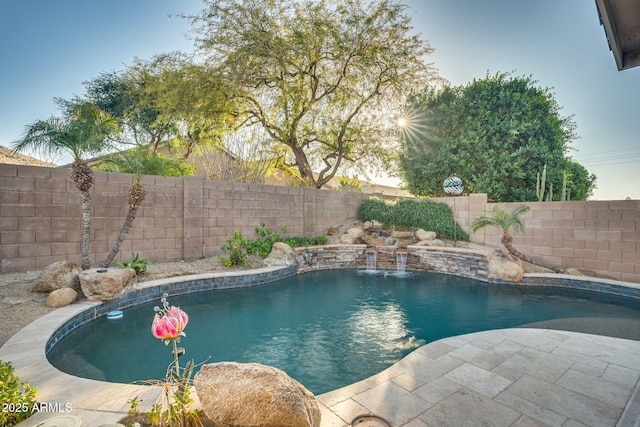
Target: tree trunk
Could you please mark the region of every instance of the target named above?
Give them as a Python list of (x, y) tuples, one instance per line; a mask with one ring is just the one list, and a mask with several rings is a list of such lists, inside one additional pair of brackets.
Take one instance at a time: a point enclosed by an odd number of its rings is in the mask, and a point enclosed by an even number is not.
[(90, 250), (91, 228), (91, 211), (92, 205), (90, 192), (87, 190), (81, 192), (82, 222), (81, 264), (81, 269), (85, 270), (90, 268)]
[(116, 240), (110, 252), (102, 263), (100, 268), (107, 268), (113, 261), (132, 226), (136, 216), (138, 208), (138, 206), (134, 206), (129, 208), (127, 215), (122, 227)]
[(516, 257), (528, 263), (536, 265), (545, 268), (549, 269), (557, 273), (562, 273), (565, 271), (563, 269), (540, 262), (532, 259), (526, 256), (513, 247), (512, 242), (512, 237), (509, 232), (504, 232), (501, 242), (510, 253)]

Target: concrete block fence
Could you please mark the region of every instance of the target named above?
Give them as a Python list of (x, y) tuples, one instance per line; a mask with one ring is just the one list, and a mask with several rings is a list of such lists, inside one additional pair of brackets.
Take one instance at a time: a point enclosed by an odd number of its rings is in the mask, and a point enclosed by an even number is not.
[[(588, 275), (597, 277), (636, 283), (640, 283), (640, 200), (620, 200), (616, 201), (578, 201), (526, 202), (531, 209), (524, 217), (524, 233), (514, 235), (513, 245), (521, 252), (533, 258), (565, 267), (576, 267)], [(475, 194), (467, 196), (455, 198), (456, 217), (461, 226), (468, 232), (473, 242), (493, 247), (501, 247), (502, 231), (488, 227), (471, 234), (470, 226), (473, 220), (492, 209), (495, 204), (488, 202), (486, 194)], [(522, 203), (499, 203), (500, 207), (509, 212)], [(433, 199), (447, 204), (453, 208), (455, 200), (451, 197)]]
[[(360, 202), (371, 195), (304, 188), (208, 181), (198, 177), (146, 177), (142, 178), (147, 194), (132, 229), (119, 254), (120, 259), (128, 259), (132, 250), (156, 261), (186, 260), (221, 254), (220, 247), (238, 228), (246, 237), (255, 237), (254, 229), (261, 221), (274, 231), (287, 224), (290, 236), (314, 236), (348, 218), (356, 218)], [(640, 283), (640, 200), (617, 201), (528, 202), (532, 210), (524, 216), (525, 232), (514, 236), (514, 246), (525, 254), (566, 267), (576, 267), (595, 277)], [(69, 181), (69, 169), (0, 164), (0, 273), (40, 269), (55, 261), (66, 259), (80, 263), (80, 194)], [(127, 191), (133, 180), (133, 175), (96, 172), (93, 193), (93, 214), (91, 248), (93, 265), (97, 265), (108, 253), (127, 213)], [(501, 231), (489, 227), (472, 234), (469, 228), (473, 220), (493, 207), (484, 193), (469, 196), (433, 199), (453, 207), (458, 222), (474, 242), (492, 247), (500, 247)], [(508, 211), (519, 203), (499, 204)]]
[[(128, 260), (133, 250), (143, 257), (157, 262), (190, 259), (221, 254), (220, 246), (238, 230), (247, 238), (256, 237), (254, 228), (262, 222), (278, 233), (283, 225), (287, 225), (289, 236), (314, 236), (324, 233), (327, 228), (347, 218), (356, 218), (359, 204), (370, 195), (304, 188), (260, 185), (205, 180), (199, 177), (168, 177), (146, 176), (142, 180), (147, 196), (139, 209), (134, 225), (120, 251), (118, 259)], [(13, 272), (40, 269), (53, 262), (66, 259), (80, 263), (81, 224), (80, 195), (69, 179), (69, 169), (0, 164), (0, 272)], [(103, 260), (113, 244), (127, 213), (127, 192), (134, 180), (131, 174), (95, 172), (95, 184), (92, 190), (93, 205), (91, 251), (92, 265), (97, 265)]]

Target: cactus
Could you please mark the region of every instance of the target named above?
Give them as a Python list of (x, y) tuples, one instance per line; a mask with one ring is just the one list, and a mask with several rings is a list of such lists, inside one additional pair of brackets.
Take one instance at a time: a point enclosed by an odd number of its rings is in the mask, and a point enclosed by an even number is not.
[(554, 183), (550, 182), (549, 187), (549, 191), (547, 195), (547, 200), (545, 201), (553, 201), (553, 184)]
[(566, 201), (566, 194), (567, 196), (566, 189), (566, 183), (567, 173), (565, 169), (563, 172), (563, 180), (561, 197), (561, 201)]
[(546, 163), (543, 168), (542, 175), (542, 177), (540, 177), (540, 173), (537, 174), (536, 193), (539, 202), (542, 202), (543, 200), (545, 190), (546, 176)]

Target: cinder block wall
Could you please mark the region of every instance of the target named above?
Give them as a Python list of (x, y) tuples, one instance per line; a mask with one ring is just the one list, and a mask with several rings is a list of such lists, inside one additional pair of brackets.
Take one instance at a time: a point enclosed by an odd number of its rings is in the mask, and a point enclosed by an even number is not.
[[(263, 222), (274, 231), (280, 232), (282, 225), (288, 225), (288, 236), (312, 236), (324, 233), (327, 228), (348, 218), (355, 218), (361, 201), (370, 195), (311, 189), (211, 181), (196, 177), (177, 178), (146, 176), (142, 179), (147, 195), (139, 210), (133, 227), (122, 246), (117, 259), (129, 259), (132, 251), (138, 252), (142, 257), (156, 261), (182, 260), (221, 254), (220, 248), (237, 228), (247, 238), (256, 237), (254, 228)], [(0, 164), (0, 272), (28, 271), (42, 268), (55, 261), (66, 259), (80, 263), (81, 224), (80, 195), (69, 179), (69, 169), (36, 167)], [(134, 180), (132, 175), (100, 172), (96, 172), (92, 196), (93, 205), (91, 251), (93, 265), (97, 265), (103, 260), (113, 244), (127, 213), (127, 192)]]
[[(147, 194), (134, 225), (122, 247), (118, 258), (127, 260), (133, 250), (145, 258), (161, 261), (192, 259), (221, 253), (220, 247), (237, 229), (250, 238), (255, 237), (254, 228), (262, 221), (275, 232), (287, 224), (291, 236), (313, 236), (348, 218), (355, 218), (361, 201), (371, 195), (290, 187), (268, 186), (204, 180), (198, 177), (175, 178), (161, 177), (143, 177)], [(556, 202), (528, 203), (532, 210), (524, 216), (525, 232), (514, 236), (514, 246), (525, 254), (566, 267), (576, 267), (593, 276), (640, 283), (640, 202), (633, 200), (618, 201)], [(80, 194), (69, 180), (69, 170), (0, 164), (0, 272), (24, 271), (42, 268), (56, 260), (67, 259), (80, 263)], [(132, 175), (96, 172), (93, 199), (92, 237), (91, 246), (93, 266), (99, 264), (110, 250), (127, 213), (127, 192), (133, 181)], [(493, 247), (500, 247), (501, 231), (487, 227), (477, 233), (469, 233), (472, 221), (494, 206), (483, 193), (455, 198), (455, 213), (458, 221), (474, 242)], [(436, 200), (454, 207), (454, 198), (437, 198)], [(519, 203), (507, 203), (499, 205), (509, 211)]]
[[(526, 202), (532, 210), (523, 216), (524, 224), (524, 232), (520, 234), (513, 234), (515, 247), (524, 254), (543, 261), (566, 267), (575, 267), (592, 276), (632, 282), (640, 283), (640, 201), (634, 200), (610, 201)], [(459, 223), (469, 234), (473, 242), (493, 247), (501, 247), (502, 231), (488, 227), (471, 234), (470, 226), (472, 221), (492, 208), (496, 204), (488, 203), (485, 193), (455, 198), (456, 216)], [(522, 203), (500, 203), (500, 207), (509, 212)], [(453, 198), (434, 198), (453, 207)]]

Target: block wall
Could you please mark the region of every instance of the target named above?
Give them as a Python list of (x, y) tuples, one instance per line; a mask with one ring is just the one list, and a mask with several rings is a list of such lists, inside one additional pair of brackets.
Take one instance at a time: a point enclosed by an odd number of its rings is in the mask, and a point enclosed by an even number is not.
[[(324, 233), (328, 227), (357, 216), (357, 210), (362, 200), (370, 195), (303, 188), (260, 185), (205, 180), (199, 177), (178, 178), (146, 176), (141, 179), (146, 191), (146, 198), (139, 209), (134, 224), (121, 248), (117, 259), (128, 260), (132, 251), (138, 252), (142, 257), (159, 262), (214, 256), (223, 252), (219, 249), (237, 228), (247, 239), (256, 237), (254, 228), (262, 222), (277, 233), (286, 224), (289, 236), (312, 236)], [(81, 221), (80, 194), (69, 180), (69, 169), (49, 168), (0, 164), (0, 273), (40, 269), (55, 261), (67, 259), (80, 264)], [(134, 180), (132, 175), (101, 172), (94, 172), (95, 184), (92, 189), (92, 234), (91, 243), (92, 265), (97, 265), (106, 257), (118, 234), (128, 211), (127, 192)]]
[[(519, 234), (512, 233), (514, 247), (524, 254), (543, 261), (566, 267), (575, 267), (592, 276), (636, 283), (640, 283), (640, 200), (620, 200), (618, 201), (578, 201), (526, 202), (531, 210), (523, 216), (524, 224), (524, 232)], [(492, 208), (496, 204), (488, 203), (485, 193), (468, 196), (455, 198), (455, 214), (459, 224), (469, 233), (472, 242), (494, 247), (501, 247), (502, 232), (496, 228), (487, 227), (471, 234), (471, 222)], [(521, 203), (499, 203), (500, 207), (509, 212)], [(434, 200), (446, 203), (453, 208), (453, 198), (439, 198)]]

